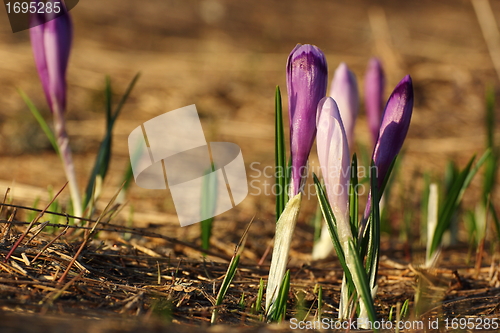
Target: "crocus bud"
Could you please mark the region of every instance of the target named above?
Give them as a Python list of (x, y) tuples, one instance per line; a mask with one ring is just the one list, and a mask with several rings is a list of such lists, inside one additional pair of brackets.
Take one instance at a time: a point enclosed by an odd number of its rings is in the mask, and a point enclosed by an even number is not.
[[(376, 145), (372, 157), (377, 170), (378, 184), (379, 190), (382, 185), (386, 177), (390, 167), (397, 154), (399, 153), (407, 134), (409, 128), (413, 107), (413, 89), (411, 77), (407, 74), (398, 84), (389, 98), (385, 108)], [(371, 205), (371, 190), (364, 215), (365, 221), (370, 213)]]
[(383, 96), (385, 85), (385, 78), (381, 63), (377, 58), (370, 58), (365, 76), (364, 88), (365, 94), (365, 107), (370, 131), (372, 138), (373, 145), (376, 144), (378, 136), (382, 117), (383, 105)]
[(339, 237), (342, 242), (346, 240), (353, 235), (350, 230), (349, 213), (349, 198), (350, 162), (350, 156), (348, 142), (346, 134), (340, 113), (336, 103), (332, 98), (328, 97), (321, 100), (318, 106), (317, 133), (317, 151), (329, 202), (336, 219), (337, 223)]
[(345, 63), (341, 63), (336, 70), (332, 82), (330, 95), (336, 102), (341, 115), (350, 148), (354, 147), (353, 136), (356, 117), (357, 117), (359, 108), (359, 96), (356, 77), (349, 69)]
[[(30, 29), (30, 36), (36, 65), (47, 101), (52, 112), (62, 114), (66, 107), (66, 71), (69, 58), (72, 39), (72, 23), (69, 15), (63, 3), (59, 0), (48, 0), (47, 3), (58, 3), (61, 10), (65, 13), (55, 19), (55, 12), (41, 14), (37, 13), (33, 14), (31, 18), (36, 24), (40, 22), (46, 22), (35, 26)], [(38, 0), (37, 4), (42, 1)]]
[(288, 58), (287, 67), (287, 85), (289, 105), (291, 159), (292, 163), (291, 180), (289, 193), (291, 198), (299, 193), (307, 175), (306, 169), (308, 157), (316, 134), (316, 115), (318, 103), (326, 94), (327, 78), (327, 66), (326, 59), (322, 51), (318, 47), (311, 45), (302, 45), (298, 44), (290, 54)]

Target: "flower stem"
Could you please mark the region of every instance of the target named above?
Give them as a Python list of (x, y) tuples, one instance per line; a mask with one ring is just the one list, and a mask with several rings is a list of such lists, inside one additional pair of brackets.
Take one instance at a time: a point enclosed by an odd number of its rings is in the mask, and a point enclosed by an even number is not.
[(66, 131), (64, 115), (58, 110), (54, 110), (54, 124), (56, 135), (58, 150), (69, 185), (70, 194), (73, 207), (73, 215), (80, 217), (82, 217), (82, 204), (74, 167), (71, 149), (69, 145), (69, 138)]

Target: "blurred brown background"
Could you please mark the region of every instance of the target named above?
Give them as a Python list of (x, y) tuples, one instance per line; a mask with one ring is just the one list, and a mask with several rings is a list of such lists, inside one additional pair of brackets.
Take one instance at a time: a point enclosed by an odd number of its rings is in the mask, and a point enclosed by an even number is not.
[[(135, 73), (140, 71), (142, 75), (116, 126), (114, 134), (114, 154), (102, 201), (108, 200), (119, 184), (128, 161), (127, 138), (130, 131), (147, 120), (168, 111), (191, 104), (197, 105), (208, 141), (227, 141), (237, 143), (242, 149), (246, 165), (256, 162), (263, 167), (274, 162), (274, 90), (276, 85), (281, 86), (286, 110), (285, 65), (288, 54), (297, 43), (315, 44), (326, 53), (331, 77), (340, 62), (346, 62), (357, 77), (361, 96), (365, 69), (369, 57), (378, 56), (384, 64), (387, 78), (386, 98), (400, 79), (407, 74), (412, 75), (415, 91), (415, 108), (405, 149), (402, 173), (409, 180), (428, 170), (440, 176), (449, 158), (462, 164), (474, 154), (483, 153), (485, 142), (484, 111), (484, 91), (488, 84), (497, 85), (498, 80), (472, 4), (469, 0), (369, 1), (303, 1), (155, 0), (143, 1), (121, 0), (83, 0), (71, 13), (74, 23), (74, 43), (68, 73), (68, 128), (82, 192), (95, 158), (95, 152), (104, 133), (103, 92), (105, 75), (110, 75), (117, 100)], [(66, 181), (57, 156), (15, 89), (24, 89), (51, 122), (34, 64), (27, 31), (12, 34), (5, 14), (0, 14), (0, 89), (0, 192), (12, 185), (15, 203), (31, 205), (37, 196), (46, 202), (48, 185), (59, 188)], [(179, 228), (170, 196), (163, 191), (142, 190), (133, 184), (128, 197), (129, 205), (134, 208), (136, 225), (143, 226), (149, 223), (166, 223), (169, 229), (180, 237), (196, 237), (199, 227)], [(269, 237), (273, 235), (274, 205), (272, 197), (251, 195), (235, 209), (218, 217), (215, 222), (225, 225), (239, 233), (253, 215)], [(367, 123), (362, 105), (355, 133), (360, 151), (370, 145)], [(494, 15), (500, 22), (500, 1), (491, 1)], [(305, 214), (310, 214), (316, 208), (306, 204)], [(248, 179), (256, 175), (247, 167)]]

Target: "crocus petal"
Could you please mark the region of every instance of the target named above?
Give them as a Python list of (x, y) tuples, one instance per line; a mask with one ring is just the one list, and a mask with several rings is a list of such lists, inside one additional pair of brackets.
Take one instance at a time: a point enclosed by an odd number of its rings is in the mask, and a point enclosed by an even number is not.
[(60, 0), (48, 0), (52, 3), (58, 2), (64, 14), (56, 18), (52, 19), (53, 14), (47, 14), (43, 17), (34, 15), (34, 19), (43, 20), (46, 22), (30, 29), (30, 34), (34, 53), (35, 61), (46, 97), (52, 112), (64, 112), (66, 105), (66, 71), (70, 53), (72, 38), (72, 23), (70, 17), (63, 4)]
[(52, 102), (49, 91), (49, 75), (48, 73), (45, 55), (44, 36), (45, 25), (37, 22), (42, 20), (39, 14), (32, 15), (32, 20), (37, 21), (36, 25), (30, 28), (30, 36), (32, 48), (34, 56), (35, 63), (42, 85), (49, 106), (51, 106)]
[(364, 87), (365, 95), (365, 105), (369, 127), (372, 138), (373, 145), (375, 145), (378, 137), (382, 117), (383, 105), (383, 96), (385, 85), (385, 79), (383, 69), (380, 62), (377, 58), (373, 58), (369, 61), (365, 77)]
[(318, 106), (317, 135), (317, 152), (330, 205), (337, 220), (340, 239), (345, 240), (351, 235), (349, 223), (349, 194), (348, 194), (350, 175), (350, 156), (348, 143), (341, 116), (336, 103), (330, 96), (321, 100)]
[[(413, 89), (411, 77), (407, 74), (398, 84), (389, 98), (385, 108), (376, 145), (372, 157), (377, 171), (378, 183), (379, 189), (383, 183), (390, 167), (397, 154), (399, 153), (407, 134), (409, 128), (413, 107)], [(371, 190), (364, 215), (365, 221), (370, 214), (371, 204)]]
[(330, 95), (337, 103), (344, 126), (349, 144), (349, 147), (353, 147), (354, 130), (355, 122), (359, 109), (359, 96), (357, 82), (355, 75), (351, 72), (345, 63), (341, 63), (336, 70), (332, 82)]
[(386, 106), (380, 128), (379, 137), (373, 153), (373, 159), (377, 168), (378, 174), (378, 180), (379, 186), (381, 186), (389, 168), (397, 154), (399, 153), (407, 134), (411, 119), (413, 107), (413, 89), (411, 77), (407, 75), (398, 84), (391, 95)]
[(291, 138), (290, 140), (292, 165), (290, 191), (290, 196), (293, 197), (300, 191), (304, 180), (307, 174), (305, 169), (307, 164), (307, 160), (316, 134), (316, 114), (318, 102), (325, 96), (327, 83), (327, 68), (326, 59), (322, 51), (314, 45), (302, 45), (298, 44), (294, 49), (289, 56), (287, 64), (287, 85), (289, 104), (290, 134)]

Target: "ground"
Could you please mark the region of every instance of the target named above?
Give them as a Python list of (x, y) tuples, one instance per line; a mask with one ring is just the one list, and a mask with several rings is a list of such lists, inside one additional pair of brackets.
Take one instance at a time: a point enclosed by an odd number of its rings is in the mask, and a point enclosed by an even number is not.
[[(470, 1), (308, 1), (262, 1), (242, 2), (218, 0), (168, 1), (88, 0), (80, 2), (71, 12), (74, 23), (74, 40), (68, 72), (68, 99), (67, 124), (80, 185), (83, 189), (104, 132), (103, 90), (106, 74), (111, 77), (116, 102), (136, 72), (142, 74), (116, 125), (113, 140), (113, 157), (98, 206), (101, 211), (117, 190), (128, 163), (127, 137), (134, 128), (159, 114), (195, 103), (208, 141), (234, 142), (241, 147), (249, 180), (260, 179), (257, 171), (274, 163), (274, 92), (277, 84), (282, 89), (286, 109), (285, 68), (287, 56), (297, 43), (315, 44), (326, 53), (331, 81), (337, 64), (344, 62), (356, 73), (362, 97), (364, 74), (369, 57), (379, 56), (387, 74), (386, 98), (404, 75), (411, 74), (415, 92), (414, 112), (389, 208), (388, 224), (382, 238), (382, 255), (377, 310), (381, 318), (387, 318), (391, 307), (408, 299), (414, 320), (418, 313), (429, 319), (460, 315), (498, 315), (498, 268), (494, 259), (496, 230), (491, 226), (481, 267), (475, 269), (475, 247), (468, 244), (469, 236), (461, 217), (457, 244), (444, 250), (434, 271), (420, 269), (424, 255), (419, 233), (422, 178), (427, 171), (434, 179), (441, 179), (449, 159), (463, 167), (474, 154), (481, 155), (485, 149), (484, 97), (488, 87), (497, 88), (499, 81), (479, 23), (487, 16), (477, 16)], [(86, 331), (161, 331), (170, 321), (177, 325), (168, 328), (186, 332), (202, 326), (208, 329), (214, 298), (233, 252), (249, 221), (254, 218), (242, 254), (240, 268), (220, 311), (218, 323), (241, 329), (285, 330), (288, 326), (263, 326), (249, 309), (256, 295), (260, 278), (266, 281), (274, 231), (274, 197), (252, 193), (236, 208), (215, 218), (210, 256), (202, 257), (199, 246), (200, 225), (180, 228), (169, 192), (145, 190), (133, 184), (127, 194), (125, 208), (85, 248), (64, 283), (59, 285), (49, 278), (62, 274), (82, 242), (82, 233), (71, 232), (55, 242), (34, 265), (26, 266), (20, 255), (25, 252), (30, 261), (55, 234), (43, 233), (14, 253), (14, 259), (0, 265), (0, 308), (4, 319), (0, 324), (3, 332), (81, 331), (82, 325), (96, 325)], [(35, 67), (27, 31), (12, 34), (5, 14), (0, 17), (0, 40), (5, 46), (0, 51), (0, 105), (0, 192), (11, 188), (9, 202), (20, 206), (42, 208), (49, 202), (49, 187), (58, 190), (66, 182), (61, 164), (16, 89), (24, 90), (51, 121)], [(292, 291), (288, 317), (296, 316), (298, 294), (303, 291), (307, 308), (316, 313), (314, 286), (321, 285), (324, 291), (324, 316), (333, 316), (338, 305), (341, 271), (334, 256), (319, 262), (310, 261), (314, 234), (310, 222), (316, 210), (316, 197), (305, 201), (293, 240), (291, 257)], [(24, 230), (21, 225), (7, 230), (11, 209), (3, 209), (1, 255), (3, 259)], [(363, 105), (355, 128), (357, 154), (368, 154), (371, 144)], [(464, 198), (464, 208), (475, 206), (482, 180), (479, 173)], [(426, 309), (415, 309), (415, 289), (432, 299)], [(15, 220), (27, 221), (30, 215), (27, 208), (19, 208)], [(500, 3), (491, 0), (492, 12), (500, 23)], [(238, 304), (244, 292), (244, 310)], [(315, 148), (310, 159), (316, 161)], [(62, 193), (62, 203), (69, 195)]]

